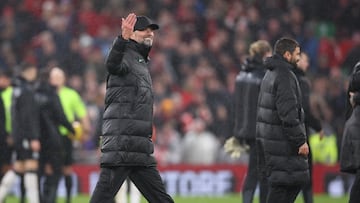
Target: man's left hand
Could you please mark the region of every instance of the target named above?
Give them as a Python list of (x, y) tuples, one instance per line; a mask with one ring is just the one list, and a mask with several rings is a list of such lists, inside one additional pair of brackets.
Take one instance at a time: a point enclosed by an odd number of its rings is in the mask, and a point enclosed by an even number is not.
[(299, 147), (299, 149), (298, 154), (301, 155), (307, 156), (309, 153), (309, 147), (307, 143), (305, 142), (304, 144)]

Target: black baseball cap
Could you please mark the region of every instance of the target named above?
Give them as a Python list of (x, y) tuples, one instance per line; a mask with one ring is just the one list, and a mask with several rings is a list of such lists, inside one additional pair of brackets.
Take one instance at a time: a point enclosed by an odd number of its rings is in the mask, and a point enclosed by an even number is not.
[(141, 31), (146, 29), (147, 28), (152, 28), (150, 29), (155, 30), (159, 29), (159, 25), (153, 22), (152, 20), (145, 16), (137, 16), (137, 20), (134, 27), (134, 31), (137, 30)]

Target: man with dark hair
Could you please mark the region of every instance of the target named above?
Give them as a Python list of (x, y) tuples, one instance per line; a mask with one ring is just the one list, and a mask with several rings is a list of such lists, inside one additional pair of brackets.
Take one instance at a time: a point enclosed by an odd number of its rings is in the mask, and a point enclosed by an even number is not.
[(345, 117), (346, 121), (351, 115), (353, 110), (353, 106), (350, 101), (350, 96), (349, 96), (352, 91), (354, 98), (356, 98), (360, 97), (360, 92), (359, 94), (360, 86), (360, 61), (358, 61), (355, 65), (349, 79), (349, 84), (347, 92), (346, 107)]
[(348, 173), (355, 175), (355, 179), (350, 191), (349, 199), (348, 203), (356, 203), (360, 202), (360, 192), (359, 194), (360, 186), (360, 138), (359, 134), (360, 130), (359, 120), (360, 116), (360, 94), (359, 96), (360, 88), (360, 60), (354, 67), (351, 75), (349, 81), (348, 91), (349, 91), (348, 99), (351, 105), (352, 109), (350, 115), (345, 124), (342, 139), (340, 158), (340, 171)]
[(269, 185), (269, 191), (267, 199), (267, 203), (293, 203), (304, 184), (309, 181), (309, 168), (307, 160), (309, 149), (306, 139), (306, 135), (304, 123), (304, 112), (302, 106), (301, 90), (297, 79), (293, 71), (300, 57), (300, 46), (296, 41), (288, 38), (281, 38), (276, 43), (274, 49), (274, 55), (266, 60), (265, 65), (267, 69), (266, 73), (262, 81), (258, 101), (257, 124), (257, 141), (259, 152), (258, 158), (262, 174), (267, 178)]
[(103, 118), (102, 136), (100, 137), (101, 145), (101, 169), (99, 179), (90, 201), (92, 203), (109, 203), (113, 201), (115, 195), (127, 177), (134, 183), (149, 203), (173, 203), (172, 198), (166, 193), (164, 184), (156, 167), (156, 162), (153, 155), (154, 147), (151, 139), (153, 130), (153, 97), (151, 77), (148, 68), (148, 64), (149, 60), (148, 55), (152, 46), (154, 37), (154, 30), (160, 29), (158, 25), (154, 23), (148, 18), (144, 16), (137, 16), (131, 12), (127, 17), (122, 19), (122, 34), (116, 38), (111, 49), (106, 62), (106, 67), (108, 71), (104, 113)]
[(264, 59), (272, 54), (272, 49), (269, 43), (263, 40), (258, 40), (250, 45), (249, 51), (250, 57), (246, 59), (245, 63), (243, 64), (242, 69), (236, 77), (236, 81), (234, 97), (235, 99), (235, 118), (234, 137), (229, 138), (224, 146), (226, 151), (231, 152), (232, 156), (236, 155), (236, 149), (240, 149), (237, 145), (249, 146), (249, 160), (247, 174), (243, 186), (242, 195), (243, 203), (252, 203), (256, 187), (258, 182), (260, 183), (260, 203), (266, 203), (267, 187), (266, 180), (260, 180), (258, 176), (257, 154), (256, 145), (256, 122), (257, 102), (262, 78), (265, 74)]
[(12, 94), (11, 115), (11, 123), (12, 135), (14, 143), (14, 148), (16, 152), (16, 160), (14, 164), (13, 170), (8, 171), (3, 178), (0, 187), (0, 202), (3, 202), (6, 195), (9, 190), (15, 182), (16, 173), (17, 175), (24, 174), (24, 183), (26, 191), (26, 195), (29, 203), (40, 203), (38, 179), (37, 172), (38, 174), (38, 162), (40, 146), (39, 138), (40, 134), (39, 111), (34, 95), (33, 83), (37, 77), (37, 67), (32, 64), (22, 64), (19, 77), (15, 80)]

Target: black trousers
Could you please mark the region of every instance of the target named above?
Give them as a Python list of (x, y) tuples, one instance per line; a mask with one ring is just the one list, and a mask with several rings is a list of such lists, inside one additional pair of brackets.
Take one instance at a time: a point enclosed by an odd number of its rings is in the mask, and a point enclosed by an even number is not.
[(358, 170), (356, 174), (354, 183), (353, 184), (350, 192), (350, 196), (349, 203), (359, 203), (360, 201), (360, 170)]
[(258, 169), (257, 151), (256, 147), (255, 140), (252, 142), (248, 142), (249, 148), (250, 146), (249, 155), (249, 160), (247, 174), (244, 183), (242, 194), (243, 203), (252, 203), (257, 184), (259, 181), (260, 197), (260, 203), (265, 203), (266, 201), (268, 189), (266, 178), (261, 178)]
[(302, 188), (304, 186), (298, 185), (300, 186), (276, 186), (272, 185), (269, 187), (269, 191), (267, 199), (267, 203), (294, 203), (295, 200), (298, 194)]
[(134, 166), (121, 166), (117, 167), (105, 167), (101, 168), (99, 179), (90, 200), (90, 203), (112, 203), (115, 196), (121, 186), (128, 176), (136, 186), (149, 203), (174, 203), (173, 199), (166, 193), (165, 188), (160, 175), (158, 171), (155, 166), (150, 167)]
[[(39, 171), (39, 177), (43, 177), (44, 181), (42, 186), (42, 190), (38, 191), (42, 191), (41, 196), (42, 202), (45, 203), (51, 203), (56, 202), (58, 185), (60, 181), (62, 173), (63, 164), (63, 153), (61, 149), (57, 149), (51, 148), (51, 145), (45, 145), (48, 143), (43, 143), (46, 147), (42, 147), (40, 155), (39, 164), (40, 164)], [(47, 164), (50, 165), (51, 169), (52, 169), (52, 173), (46, 173), (46, 172), (45, 168)]]

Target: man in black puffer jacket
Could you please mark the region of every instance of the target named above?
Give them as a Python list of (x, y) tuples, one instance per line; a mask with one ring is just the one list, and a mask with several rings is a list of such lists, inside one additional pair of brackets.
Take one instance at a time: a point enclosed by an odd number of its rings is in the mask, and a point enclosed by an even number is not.
[(152, 83), (148, 67), (148, 55), (152, 45), (154, 36), (154, 31), (160, 27), (145, 16), (137, 16), (132, 13), (122, 20), (122, 34), (115, 39), (106, 62), (106, 66), (108, 71), (105, 104), (105, 109), (103, 117), (102, 135), (100, 139), (101, 145), (101, 170), (99, 179), (90, 201), (92, 203), (108, 203), (112, 202), (115, 195), (126, 178), (129, 177), (131, 180), (150, 203), (173, 203), (172, 198), (166, 193), (165, 188), (159, 173), (156, 167), (156, 162), (153, 156), (154, 147), (152, 142), (153, 110), (153, 100)]
[(360, 188), (360, 134), (359, 136), (360, 128), (359, 124), (360, 120), (360, 61), (354, 67), (354, 69), (349, 81), (348, 94), (349, 92), (348, 99), (350, 104), (352, 108), (350, 112), (350, 116), (345, 124), (342, 141), (341, 147), (340, 160), (340, 170), (343, 172), (350, 173), (355, 175), (355, 180), (353, 184), (350, 192), (349, 203), (356, 203), (360, 202), (360, 196), (359, 192)]
[(261, 84), (258, 102), (257, 125), (257, 137), (259, 166), (264, 176), (268, 179), (269, 187), (269, 191), (267, 199), (267, 203), (290, 203), (294, 202), (299, 192), (303, 186), (309, 179), (309, 168), (307, 160), (307, 156), (309, 152), (309, 148), (306, 142), (306, 136), (304, 124), (304, 113), (302, 107), (302, 103), (301, 92), (298, 81), (293, 71), (300, 57), (300, 48), (298, 43), (294, 40), (286, 38), (281, 38), (276, 43), (274, 49), (274, 55), (266, 60), (265, 65), (268, 70), (265, 75)]
[(350, 102), (350, 98), (349, 96), (350, 92), (354, 93), (354, 98), (356, 98), (360, 97), (360, 61), (355, 64), (355, 65), (351, 74), (349, 78), (349, 84), (347, 92), (346, 107), (346, 111), (345, 118), (346, 120), (351, 116), (353, 108), (353, 106)]

